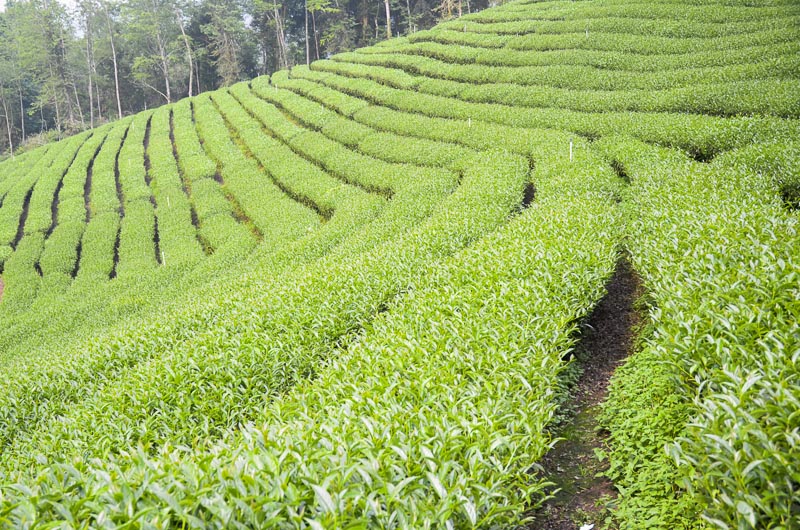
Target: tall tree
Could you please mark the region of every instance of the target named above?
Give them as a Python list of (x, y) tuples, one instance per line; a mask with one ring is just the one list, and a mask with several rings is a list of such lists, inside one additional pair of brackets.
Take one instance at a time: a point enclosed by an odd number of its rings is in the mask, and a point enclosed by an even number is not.
[(193, 92), (194, 68), (193, 53), (189, 38), (186, 33), (183, 17), (180, 6), (176, 6), (175, 14), (180, 30), (186, 50), (186, 54), (188, 63), (189, 71), (188, 92), (188, 96), (192, 98)]
[(331, 0), (306, 0), (307, 11), (310, 12), (312, 24), (312, 31), (315, 53), (315, 57), (317, 60), (321, 58), (320, 53), (321, 38), (317, 23), (318, 14), (332, 14), (341, 12), (338, 8), (332, 6)]
[(390, 0), (384, 0), (385, 11), (386, 21), (386, 26), (387, 40), (392, 38), (391, 16), (390, 5)]
[(246, 38), (247, 32), (244, 23), (244, 16), (240, 5), (235, 2), (220, 0), (207, 0), (207, 6), (210, 19), (210, 23), (203, 25), (201, 29), (208, 38), (210, 50), (221, 86), (228, 86), (242, 79), (241, 42)]
[(94, 61), (94, 41), (93, 37), (94, 25), (94, 15), (97, 11), (97, 6), (93, 0), (81, 0), (78, 5), (81, 20), (83, 27), (85, 45), (84, 50), (87, 67), (87, 92), (89, 100), (90, 127), (94, 127), (95, 121), (95, 90), (94, 81), (96, 74), (96, 69)]
[(108, 0), (99, 0), (105, 19), (112, 59), (115, 90), (115, 96), (117, 107), (118, 119), (121, 119), (123, 115), (122, 111), (119, 76), (119, 71), (112, 19), (110, 12), (110, 5)]
[(56, 118), (56, 127), (58, 131), (76, 129), (74, 102), (72, 98), (73, 86), (69, 79), (69, 68), (67, 62), (67, 49), (71, 42), (67, 37), (72, 29), (67, 26), (67, 17), (63, 7), (56, 2), (48, 0), (31, 0), (24, 2), (16, 2), (8, 6), (7, 14), (10, 18), (9, 26), (19, 51), (18, 66), (29, 74), (39, 87), (38, 94), (32, 110), (53, 106)]
[[(0, 13), (0, 150), (24, 149), (28, 135), (55, 129), (59, 135), (98, 125), (106, 117), (122, 118), (124, 112), (135, 112), (259, 75), (370, 44), (392, 36), (430, 27), (438, 20), (460, 15), (461, 0), (236, 0), (6, 0), (6, 10)], [(466, 11), (484, 8), (489, 0), (468, 0)]]
[(11, 115), (7, 103), (6, 88), (3, 83), (2, 70), (0, 70), (0, 106), (2, 106), (3, 115), (1, 116), (5, 119), (7, 136), (8, 147), (12, 158), (14, 155), (14, 145), (11, 121)]
[(309, 35), (309, 13), (308, 0), (304, 0), (304, 27), (305, 47), (305, 51), (306, 65), (308, 66), (310, 63)]
[(169, 0), (129, 0), (124, 4), (126, 31), (130, 44), (134, 46), (135, 52), (132, 69), (134, 78), (140, 85), (151, 90), (161, 96), (167, 104), (172, 102), (172, 81), (171, 76), (172, 58), (176, 50), (177, 26), (174, 22), (175, 5)]

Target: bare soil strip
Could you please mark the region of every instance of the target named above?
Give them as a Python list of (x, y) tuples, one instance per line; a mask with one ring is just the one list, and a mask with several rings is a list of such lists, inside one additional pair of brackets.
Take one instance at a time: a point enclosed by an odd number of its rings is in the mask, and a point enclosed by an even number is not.
[[(116, 272), (119, 262), (119, 250), (122, 221), (125, 216), (125, 201), (121, 182), (119, 164), (120, 154), (127, 138), (130, 128), (130, 123), (124, 133), (115, 156), (114, 169), (114, 174), (116, 191), (118, 202), (119, 224), (116, 232), (114, 244), (113, 263), (111, 271), (109, 275), (109, 279), (116, 279)], [(81, 247), (79, 245), (79, 251), (78, 256), (80, 256)], [(77, 273), (77, 269), (73, 272)]]
[(200, 229), (200, 223), (191, 189), (191, 181), (185, 173), (177, 149), (174, 131), (174, 112), (170, 109), (169, 118), (169, 125), (170, 129), (169, 134), (173, 156), (175, 160), (176, 166), (181, 183), (183, 192), (186, 197), (189, 204), (191, 222), (194, 228), (197, 241), (203, 250), (204, 254), (209, 255), (213, 253), (213, 249), (208, 241), (203, 236)]
[(223, 194), (230, 204), (231, 208), (232, 216), (234, 220), (243, 225), (250, 231), (259, 243), (263, 241), (263, 235), (260, 230), (246, 214), (234, 194), (226, 188), (224, 179), (222, 175), (222, 169), (221, 162), (210, 154), (205, 145), (205, 141), (196, 122), (194, 104), (190, 101), (191, 116), (193, 124), (201, 146), (204, 150), (206, 156), (216, 164), (217, 170), (213, 178), (218, 183)]
[(152, 204), (154, 213), (154, 226), (153, 239), (155, 258), (157, 265), (163, 265), (160, 247), (160, 237), (158, 225), (158, 206), (152, 188), (151, 163), (148, 151), (149, 147), (152, 121), (152, 114), (147, 121), (143, 143), (144, 162), (145, 170), (145, 180), (146, 184), (150, 190), (150, 203)]
[(33, 186), (31, 186), (26, 195), (24, 199), (23, 204), (21, 215), (19, 219), (18, 229), (14, 239), (10, 245), (12, 249), (16, 250), (17, 247), (24, 234), (24, 227), (29, 213), (29, 209), (31, 197), (33, 192)]
[[(216, 110), (222, 118), (229, 131), (231, 139), (240, 149), (245, 157), (253, 161), (256, 165), (261, 173), (267, 176), (276, 187), (288, 197), (294, 201), (314, 211), (320, 218), (321, 222), (325, 222), (331, 218), (334, 212), (329, 208), (322, 207), (307, 196), (296, 193), (288, 187), (266, 168), (245, 143), (235, 126), (228, 118), (214, 98), (209, 97), (213, 104)], [(262, 130), (266, 134), (270, 134), (264, 128), (262, 123)]]
[(599, 303), (589, 318), (577, 349), (577, 354), (582, 372), (565, 405), (570, 412), (558, 428), (557, 435), (563, 439), (541, 461), (544, 471), (543, 476), (556, 484), (552, 489), (554, 496), (533, 514), (535, 520), (527, 527), (539, 530), (578, 530), (582, 528), (600, 529), (607, 512), (607, 504), (616, 497), (616, 491), (610, 480), (600, 475), (607, 467), (607, 463), (600, 460), (594, 451), (603, 449), (606, 436), (598, 427), (598, 407), (606, 398), (610, 379), (615, 370), (631, 352), (640, 319), (634, 304), (641, 295), (641, 282), (626, 258), (621, 258), (612, 277), (607, 285), (607, 294)]

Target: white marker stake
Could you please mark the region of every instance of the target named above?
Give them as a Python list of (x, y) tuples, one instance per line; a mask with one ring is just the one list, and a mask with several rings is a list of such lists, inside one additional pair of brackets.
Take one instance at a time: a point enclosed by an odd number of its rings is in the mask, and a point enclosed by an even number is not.
[(162, 266), (166, 266), (165, 257), (163, 250), (161, 252), (162, 262)]
[(170, 202), (170, 198), (168, 195), (167, 200), (168, 209), (170, 206), (171, 208)]
[(569, 148), (569, 157), (571, 163), (573, 160), (573, 141), (574, 140), (570, 139)]
[(471, 118), (472, 117), (468, 118), (468, 127), (472, 128), (471, 127)]

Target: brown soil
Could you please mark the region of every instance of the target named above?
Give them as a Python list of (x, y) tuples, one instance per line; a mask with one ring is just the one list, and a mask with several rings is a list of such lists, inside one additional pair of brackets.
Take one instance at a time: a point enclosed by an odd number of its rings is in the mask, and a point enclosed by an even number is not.
[(607, 512), (607, 504), (616, 497), (616, 491), (610, 480), (601, 475), (607, 468), (607, 463), (597, 458), (595, 450), (603, 450), (607, 433), (600, 431), (597, 420), (598, 407), (607, 397), (609, 380), (615, 370), (631, 352), (640, 318), (633, 304), (641, 294), (640, 280), (624, 257), (618, 263), (614, 275), (606, 286), (607, 294), (592, 312), (578, 346), (578, 357), (582, 371), (567, 403), (572, 413), (557, 429), (556, 435), (563, 439), (541, 461), (544, 471), (543, 476), (556, 484), (550, 491), (554, 496), (533, 514), (534, 519), (527, 528), (542, 530), (577, 530), (586, 525), (594, 525), (595, 530), (600, 529)]
[(12, 249), (16, 250), (17, 247), (24, 234), (24, 226), (26, 222), (29, 212), (30, 202), (33, 190), (32, 186), (27, 193), (24, 199), (21, 215), (19, 219), (18, 228), (14, 239), (10, 245)]

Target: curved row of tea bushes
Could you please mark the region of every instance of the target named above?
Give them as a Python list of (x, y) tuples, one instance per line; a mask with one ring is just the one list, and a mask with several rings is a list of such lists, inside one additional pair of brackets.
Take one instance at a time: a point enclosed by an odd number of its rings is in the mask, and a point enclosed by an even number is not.
[[(611, 169), (588, 155), (572, 165), (544, 162), (536, 181), (543, 194), (533, 206), (502, 227), (436, 266), (430, 262), (409, 293), (389, 304), (388, 311), (367, 327), (366, 333), (332, 359), (316, 381), (307, 381), (268, 408), (258, 424), (200, 453), (168, 446), (151, 458), (141, 452), (123, 455), (111, 462), (76, 460), (44, 470), (22, 491), (4, 490), (3, 508), (12, 525), (67, 516), (104, 521), (111, 525), (136, 517), (144, 523), (220, 528), (232, 519), (244, 525), (295, 528), (345, 527), (349, 525), (490, 527), (515, 523), (532, 498), (535, 503), (542, 497), (541, 482), (531, 480), (529, 469), (550, 445), (543, 429), (555, 410), (552, 400), (563, 353), (573, 344), (573, 322), (589, 313), (615, 263), (622, 218), (608, 197), (619, 185)], [(403, 239), (416, 239), (437, 226), (453, 236), (480, 221), (493, 226), (521, 197), (520, 178), (487, 163), (470, 174), (442, 211)], [(377, 252), (385, 255), (400, 247), (394, 241)]]
[(119, 213), (115, 210), (110, 211), (101, 211), (92, 217), (85, 228), (81, 242), (81, 251), (80, 260), (76, 276), (76, 286), (83, 285), (94, 287), (107, 281), (115, 270), (116, 262), (119, 258), (117, 237), (119, 236), (120, 218)]
[[(623, 90), (605, 91), (558, 88), (543, 86), (521, 86), (515, 83), (488, 83), (477, 85), (471, 82), (458, 82), (446, 79), (412, 76), (400, 69), (333, 61), (317, 61), (312, 68), (355, 78), (365, 78), (402, 90), (414, 89), (423, 93), (451, 97), (464, 101), (527, 107), (540, 107), (593, 112), (603, 111), (672, 112), (687, 112), (700, 114), (724, 116), (747, 114), (770, 114), (785, 117), (797, 117), (800, 113), (795, 95), (798, 90), (797, 79), (769, 79), (707, 84), (664, 90)], [(578, 80), (587, 77), (586, 72), (577, 74)], [(796, 65), (788, 68), (794, 72)]]
[(621, 90), (612, 92), (584, 91), (519, 86), (511, 84), (502, 85), (488, 84), (479, 86), (436, 80), (426, 80), (420, 83), (419, 91), (448, 96), (479, 103), (494, 103), (519, 107), (554, 108), (587, 112), (615, 112), (628, 111), (640, 113), (668, 112), (673, 113), (690, 113), (712, 116), (768, 115), (796, 119), (800, 114), (800, 106), (795, 95), (800, 89), (800, 83), (795, 79), (762, 79), (762, 80), (712, 84), (660, 91), (642, 90)]
[(23, 208), (26, 198), (41, 175), (45, 173), (63, 149), (69, 148), (67, 141), (51, 148), (23, 175), (16, 179), (8, 179), (0, 182), (0, 192), (3, 198), (0, 208), (0, 244), (13, 247), (18, 231)]
[[(384, 135), (370, 128), (338, 116), (318, 105), (313, 109), (317, 117), (340, 117), (327, 127), (313, 124), (304, 125), (311, 129), (295, 135), (280, 135), (295, 151), (316, 162), (333, 174), (347, 181), (356, 182), (368, 189), (390, 196), (403, 179), (413, 179), (418, 181), (457, 180), (457, 175), (448, 175), (444, 168), (459, 172), (462, 160), (468, 159), (475, 153), (464, 150), (453, 152), (453, 146), (434, 143), (422, 144), (412, 139)], [(296, 100), (291, 92), (279, 90), (276, 96), (274, 91), (263, 89), (255, 93), (244, 90), (243, 84), (237, 95), (243, 105), (259, 117), (268, 130), (277, 131), (276, 122), (287, 122), (286, 116), (301, 123), (305, 120), (283, 108), (282, 102)], [(413, 152), (413, 156), (405, 157), (395, 151), (406, 148)], [(351, 146), (339, 142), (338, 138), (343, 136), (350, 140)], [(408, 142), (407, 146), (393, 145), (398, 142)], [(431, 166), (430, 170), (419, 166)]]
[[(0, 211), (0, 227), (10, 236), (14, 238), (11, 242), (15, 252), (4, 262), (3, 277), (5, 285), (3, 297), (3, 310), (7, 313), (22, 312), (30, 307), (38, 294), (41, 283), (41, 271), (38, 267), (39, 259), (44, 246), (45, 232), (51, 224), (53, 195), (55, 189), (82, 147), (93, 133), (89, 132), (74, 136), (66, 142), (66, 146), (55, 155), (46, 168), (19, 181), (6, 198)], [(11, 215), (7, 217), (1, 214), (7, 207)], [(50, 193), (49, 197), (43, 196), (48, 189)]]
[(506, 49), (491, 49), (468, 46), (451, 46), (434, 42), (423, 42), (409, 43), (406, 39), (400, 38), (392, 41), (392, 46), (374, 46), (353, 52), (357, 56), (390, 55), (400, 54), (427, 57), (445, 62), (466, 65), (476, 64), (497, 67), (570, 66), (588, 66), (603, 70), (619, 72), (658, 72), (668, 75), (674, 70), (684, 70), (714, 67), (724, 67), (757, 63), (769, 58), (790, 57), (800, 49), (800, 44), (792, 41), (781, 44), (757, 45), (728, 50), (709, 51), (705, 50), (693, 53), (654, 55), (646, 55), (596, 50), (574, 49), (541, 51), (536, 53)]
[(735, 22), (726, 21), (722, 23), (716, 22), (633, 18), (616, 16), (612, 14), (608, 16), (559, 20), (545, 20), (527, 19), (516, 21), (496, 22), (474, 21), (467, 17), (439, 24), (436, 29), (459, 30), (472, 33), (507, 34), (517, 35), (534, 33), (541, 34), (561, 34), (595, 32), (606, 34), (618, 34), (684, 38), (688, 37), (703, 38), (712, 38), (749, 33), (757, 31), (795, 28), (800, 22), (797, 15), (769, 17), (752, 19)]
[[(710, 528), (792, 528), (800, 524), (797, 508), (798, 486), (792, 467), (800, 458), (800, 438), (796, 418), (800, 396), (797, 365), (800, 306), (797, 275), (800, 252), (797, 216), (785, 210), (778, 192), (778, 176), (763, 162), (783, 156), (797, 161), (797, 144), (756, 145), (719, 156), (711, 165), (698, 164), (679, 153), (626, 139), (603, 139), (597, 145), (622, 167), (630, 179), (631, 256), (647, 287), (651, 321), (643, 337), (641, 348), (615, 375), (604, 414), (611, 436), (611, 475), (623, 493), (618, 514), (625, 528), (639, 528), (647, 524), (673, 528), (698, 528), (700, 515)], [(675, 493), (678, 486), (686, 488), (682, 496)]]
[[(463, 160), (467, 159), (473, 152), (450, 144), (439, 142), (430, 142), (410, 136), (400, 136), (384, 132), (344, 117), (316, 102), (302, 97), (288, 90), (271, 90), (266, 80), (255, 79), (253, 83), (254, 94), (279, 108), (292, 119), (320, 133), (332, 141), (338, 141), (374, 158), (390, 162), (405, 164), (411, 163), (436, 168), (445, 167), (459, 172)], [(401, 169), (390, 165), (377, 165), (381, 170), (396, 171)], [(435, 178), (422, 172), (414, 178)], [(316, 136), (307, 142), (314, 143), (320, 136)], [(373, 165), (366, 161), (367, 168)], [(338, 151), (342, 147), (335, 147)]]
[[(337, 66), (330, 62), (345, 63), (347, 70), (353, 70), (363, 76), (371, 76), (375, 81), (383, 71), (388, 84), (393, 84), (392, 72), (384, 72), (380, 67), (404, 70), (407, 74), (474, 84), (510, 83), (516, 85), (561, 88), (576, 90), (663, 90), (694, 86), (753, 80), (778, 79), (793, 79), (800, 63), (795, 54), (781, 55), (770, 49), (770, 53), (763, 53), (752, 63), (672, 69), (668, 72), (641, 70), (612, 70), (598, 65), (577, 65), (561, 64), (526, 66), (508, 66), (501, 64), (465, 64), (417, 54), (397, 53), (372, 54), (359, 52), (343, 53), (332, 57), (330, 61), (319, 61), (314, 63), (315, 67), (324, 70), (336, 71)], [(369, 65), (369, 69), (359, 68), (352, 64)], [(424, 79), (416, 79), (416, 86), (422, 83)], [(798, 51), (795, 44), (793, 52)], [(411, 87), (415, 86), (412, 79)]]
[(252, 225), (268, 245), (279, 245), (299, 237), (319, 224), (320, 218), (314, 211), (292, 199), (277, 187), (271, 179), (261, 171), (256, 162), (247, 158), (230, 137), (230, 132), (224, 120), (208, 96), (202, 96), (193, 101), (194, 113), (199, 136), (207, 153), (218, 165), (223, 183), (223, 188), (229, 193), (228, 197), (233, 201), (236, 215)]
[(117, 188), (118, 176), (118, 157), (123, 143), (127, 137), (128, 131), (133, 119), (127, 118), (119, 122), (115, 122), (114, 126), (109, 132), (101, 148), (96, 154), (92, 167), (92, 177), (89, 195), (90, 223), (93, 217), (102, 213), (119, 211), (121, 206), (120, 201), (120, 192)]
[(666, 21), (675, 20), (687, 23), (699, 22), (721, 24), (740, 23), (760, 19), (781, 18), (800, 14), (796, 5), (790, 1), (772, 2), (761, 5), (753, 5), (746, 2), (731, 2), (724, 5), (724, 9), (713, 9), (721, 4), (715, 0), (707, 0), (691, 2), (648, 2), (644, 1), (622, 2), (605, 1), (589, 5), (577, 6), (568, 1), (543, 6), (533, 5), (539, 2), (515, 2), (493, 9), (466, 15), (463, 19), (485, 22), (497, 22), (520, 19), (547, 20), (582, 20), (603, 19), (611, 17)]
[(156, 225), (155, 205), (147, 174), (145, 146), (148, 137), (152, 112), (146, 112), (135, 115), (119, 154), (119, 179), (122, 204), (117, 245), (118, 251), (113, 276), (123, 278), (143, 277), (151, 273), (159, 264), (161, 257), (156, 247), (158, 232)]
[(584, 112), (556, 109), (517, 108), (503, 105), (471, 103), (452, 98), (399, 90), (365, 79), (355, 79), (297, 67), (292, 70), (292, 77), (313, 81), (348, 94), (363, 98), (372, 103), (402, 111), (436, 117), (476, 120), (518, 127), (559, 128), (594, 138), (612, 134), (628, 134), (644, 141), (678, 147), (702, 158), (711, 158), (718, 152), (772, 138), (792, 138), (800, 134), (800, 121), (767, 117), (748, 117), (724, 118), (701, 115), (658, 113)]
[(0, 189), (8, 189), (8, 185), (16, 180), (25, 176), (47, 153), (55, 145), (51, 144), (46, 145), (34, 150), (26, 152), (0, 162)]
[(90, 184), (88, 179), (100, 150), (115, 127), (120, 125), (103, 127), (92, 135), (82, 147), (53, 193), (52, 215), (51, 224), (47, 230), (45, 243), (39, 263), (43, 279), (39, 303), (46, 303), (64, 292), (69, 286), (77, 271), (78, 250), (90, 212), (90, 201), (87, 192), (94, 183), (94, 178)]
[(569, 50), (577, 49), (650, 55), (697, 53), (705, 50), (712, 51), (733, 50), (750, 46), (765, 45), (773, 45), (796, 41), (798, 33), (797, 28), (760, 31), (746, 34), (705, 39), (699, 38), (680, 38), (631, 35), (591, 32), (588, 37), (584, 33), (555, 35), (532, 34), (519, 36), (470, 33), (459, 31), (435, 29), (417, 32), (408, 37), (409, 42), (434, 42), (443, 44), (471, 46), (483, 48), (534, 51)]
[(189, 101), (182, 101), (172, 107), (171, 129), (174, 136), (174, 145), (185, 187), (190, 193), (199, 224), (199, 234), (202, 240), (210, 246), (209, 250), (214, 251), (226, 246), (240, 248), (251, 246), (256, 242), (249, 228), (235, 219), (233, 206), (224, 193), (220, 185), (215, 179), (217, 170), (216, 165), (206, 154), (200, 142), (192, 117), (192, 110)]
[(82, 237), (80, 259), (77, 270), (75, 287), (85, 286), (92, 289), (108, 280), (115, 268), (115, 261), (118, 257), (118, 242), (120, 215), (124, 213), (124, 202), (119, 173), (119, 157), (133, 120), (125, 119), (117, 124), (109, 133), (96, 156), (92, 169), (92, 180), (89, 192), (89, 218)]
[(156, 205), (156, 214), (158, 225), (159, 249), (162, 253), (161, 264), (181, 268), (189, 268), (204, 257), (203, 248), (198, 238), (198, 227), (193, 224), (196, 214), (192, 207), (188, 193), (184, 188), (173, 150), (170, 132), (170, 107), (161, 107), (154, 112), (150, 125), (150, 132), (147, 153), (149, 163), (148, 174), (153, 195)]
[(60, 191), (64, 179), (70, 168), (82, 153), (90, 158), (96, 150), (97, 146), (92, 140), (95, 136), (100, 136), (100, 142), (108, 130), (102, 128), (83, 136), (83, 142), (73, 151), (59, 156), (48, 169), (40, 175), (33, 187), (28, 206), (28, 213), (24, 227), (24, 234), (48, 231), (54, 222), (54, 210), (58, 204), (58, 195), (56, 191)]
[[(228, 122), (233, 132), (260, 163), (275, 181), (278, 186), (294, 199), (320, 213), (323, 218), (329, 219), (339, 210), (364, 201), (371, 202), (369, 194), (363, 190), (351, 185), (343, 185), (342, 181), (330, 175), (318, 166), (296, 153), (287, 145), (264, 132), (263, 123), (253, 118), (231, 95), (222, 93), (215, 97), (223, 116)], [(285, 119), (281, 121), (287, 126), (294, 126)]]
[[(432, 170), (424, 170), (426, 179), (407, 179), (407, 172), (395, 174), (397, 190), (394, 194), (394, 199), (370, 232), (356, 232), (346, 243), (351, 252), (357, 249), (367, 249), (383, 239), (397, 233), (399, 227), (411, 226), (428, 215), (438, 200), (452, 188), (455, 179), (446, 172), (436, 172)], [(88, 391), (87, 388), (75, 387), (74, 382), (90, 376), (99, 385), (104, 371), (110, 371), (113, 378), (114, 370), (119, 367), (107, 357), (101, 367), (82, 358), (76, 365), (84, 375), (66, 370), (46, 370), (50, 375), (30, 373), (30, 367), (22, 368), (35, 386), (28, 386), (17, 395), (36, 396), (37, 408), (42, 415), (47, 408), (48, 396), (71, 400), (68, 396), (76, 391)], [(375, 217), (375, 212), (366, 211), (363, 220), (355, 220), (345, 223), (331, 221), (325, 224), (323, 229), (317, 231), (320, 237), (305, 238), (309, 244), (299, 244), (289, 249), (281, 256), (267, 255), (271, 269), (277, 272), (280, 263), (290, 263), (305, 255), (310, 259), (315, 255), (319, 256), (329, 245), (357, 228), (356, 221), (361, 223)], [(176, 319), (174, 330), (174, 340), (166, 343), (160, 334), (171, 336), (164, 328), (163, 321), (149, 331), (152, 340), (156, 340), (160, 347), (154, 350), (152, 343), (144, 342), (119, 352), (122, 356), (132, 355), (135, 360), (147, 357), (162, 348), (175, 348), (186, 335), (184, 328), (191, 330), (204, 327), (204, 323), (218, 319), (202, 312), (189, 324)], [(6, 416), (3, 424), (7, 435), (20, 426), (16, 418), (21, 418), (29, 408), (20, 401), (11, 401), (12, 405), (6, 410), (12, 416)], [(212, 298), (210, 305), (217, 314), (224, 314), (224, 308), (219, 309)], [(33, 425), (34, 418), (28, 417), (26, 423)], [(348, 256), (349, 252), (342, 249), (340, 256)], [(242, 287), (242, 293), (253, 290), (251, 285), (250, 289)], [(139, 340), (147, 333), (138, 333)], [(46, 395), (41, 392), (49, 387)], [(67, 384), (61, 387), (60, 380)], [(327, 244), (322, 236), (330, 240)], [(301, 299), (299, 305), (307, 303)]]
[[(269, 76), (261, 76), (251, 81), (248, 85), (249, 90), (254, 95), (280, 108), (282, 112), (286, 113), (305, 127), (322, 133), (329, 138), (351, 148), (357, 147), (360, 141), (374, 132), (370, 127), (364, 126), (316, 103), (302, 98), (293, 97), (293, 93), (287, 90), (280, 90), (277, 85), (288, 80), (287, 75), (274, 74), (274, 82)], [(249, 98), (247, 92), (242, 85), (235, 85), (231, 90), (232, 94), (244, 104)]]

